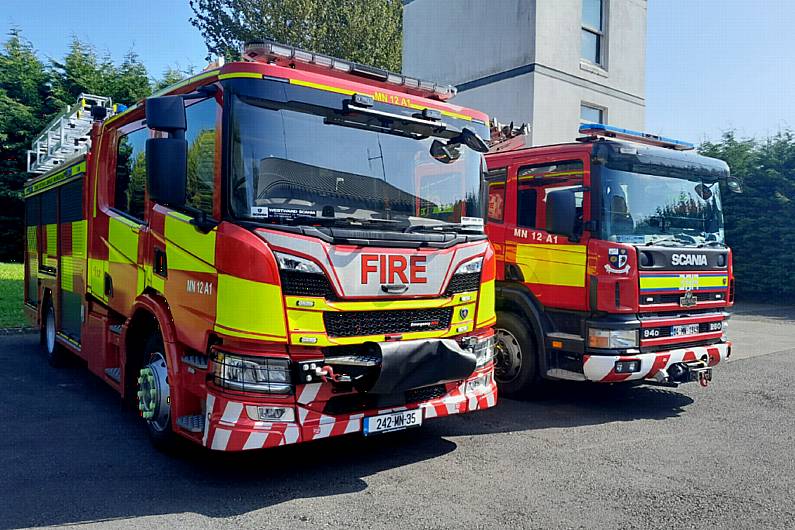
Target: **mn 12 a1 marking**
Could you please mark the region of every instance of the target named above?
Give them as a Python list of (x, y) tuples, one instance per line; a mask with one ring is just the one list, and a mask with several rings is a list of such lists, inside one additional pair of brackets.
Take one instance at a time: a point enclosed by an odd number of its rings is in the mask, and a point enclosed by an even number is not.
[(556, 235), (547, 234), (543, 232), (533, 231), (518, 228), (514, 228), (514, 237), (527, 239), (528, 238), (532, 239), (532, 242), (558, 244), (558, 236)]
[(186, 290), (188, 293), (204, 295), (213, 295), (213, 285), (211, 282), (195, 280), (187, 280)]

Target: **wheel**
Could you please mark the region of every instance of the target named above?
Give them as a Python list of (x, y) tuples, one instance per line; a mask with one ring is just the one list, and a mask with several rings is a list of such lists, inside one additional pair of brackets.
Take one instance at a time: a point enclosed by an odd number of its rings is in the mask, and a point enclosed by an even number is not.
[(162, 449), (171, 448), (175, 436), (172, 429), (170, 406), (170, 390), (168, 378), (168, 369), (162, 337), (159, 331), (154, 331), (148, 338), (144, 346), (143, 359), (143, 366), (140, 370), (137, 380), (137, 400), (139, 412), (145, 423), (150, 439), (155, 446)]
[(49, 364), (55, 367), (63, 367), (66, 361), (67, 352), (56, 340), (56, 317), (54, 308), (50, 299), (46, 298), (43, 310), (43, 319), (42, 319), (40, 340), (41, 348), (45, 355)]
[(513, 313), (505, 312), (497, 312), (497, 322), (495, 328), (495, 378), (498, 385), (500, 394), (509, 397), (515, 397), (529, 394), (540, 386), (541, 381), (538, 375), (538, 368), (537, 349), (529, 330), (529, 323)]

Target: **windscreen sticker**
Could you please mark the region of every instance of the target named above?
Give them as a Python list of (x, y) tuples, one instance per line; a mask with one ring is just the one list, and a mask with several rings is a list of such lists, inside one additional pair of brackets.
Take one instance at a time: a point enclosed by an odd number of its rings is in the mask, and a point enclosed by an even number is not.
[(631, 244), (643, 244), (647, 242), (647, 237), (643, 235), (618, 235), (614, 238), (617, 242)]
[(319, 213), (315, 210), (310, 210), (291, 208), (258, 207), (257, 207), (252, 207), (250, 211), (250, 217), (264, 219), (270, 218), (291, 219), (301, 216), (317, 217)]

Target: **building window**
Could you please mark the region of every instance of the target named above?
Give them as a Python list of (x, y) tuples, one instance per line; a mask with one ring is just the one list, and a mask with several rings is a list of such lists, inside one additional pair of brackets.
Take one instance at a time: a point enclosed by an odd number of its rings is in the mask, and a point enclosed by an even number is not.
[(601, 124), (605, 124), (605, 109), (591, 105), (585, 104), (581, 104), (580, 122), (589, 124), (594, 123)]
[(604, 16), (604, 0), (582, 0), (582, 27), (581, 31), (582, 47), (581, 52), (582, 58), (594, 64), (603, 65)]
[(143, 128), (124, 135), (120, 137), (117, 152), (114, 206), (117, 210), (121, 211), (138, 220), (144, 220), (145, 196), (145, 190), (147, 175), (146, 171), (145, 144), (149, 134), (149, 129)]

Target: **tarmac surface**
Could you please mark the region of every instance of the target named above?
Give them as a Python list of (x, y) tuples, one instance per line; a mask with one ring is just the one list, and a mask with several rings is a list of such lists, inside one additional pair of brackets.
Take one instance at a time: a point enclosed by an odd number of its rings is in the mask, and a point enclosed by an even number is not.
[(730, 362), (716, 367), (714, 382), (707, 390), (691, 383), (678, 389), (572, 384), (553, 385), (548, 398), (536, 401), (501, 400), (497, 409), (427, 422), (421, 429), (368, 438), (357, 435), (248, 454), (226, 455), (188, 448), (170, 457), (151, 448), (135, 413), (122, 407), (114, 392), (80, 366), (53, 370), (37, 350), (37, 335), (0, 336), (0, 358), (4, 383), (0, 388), (0, 433), (4, 442), (0, 458), (0, 529), (57, 525), (138, 528), (280, 527), (443, 528), (510, 527), (559, 528), (795, 528), (795, 308), (740, 306), (731, 322), (730, 334), (736, 345)]

